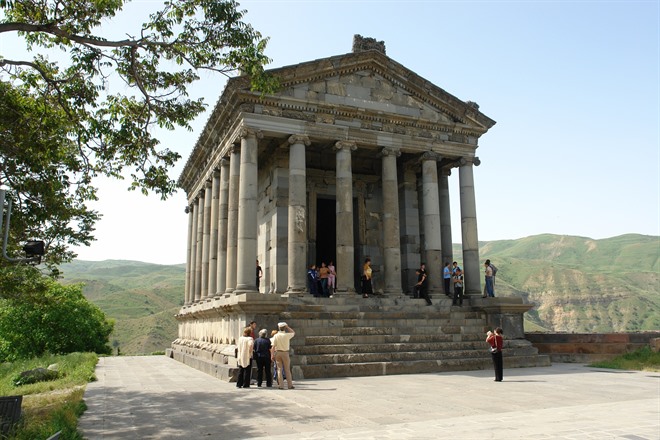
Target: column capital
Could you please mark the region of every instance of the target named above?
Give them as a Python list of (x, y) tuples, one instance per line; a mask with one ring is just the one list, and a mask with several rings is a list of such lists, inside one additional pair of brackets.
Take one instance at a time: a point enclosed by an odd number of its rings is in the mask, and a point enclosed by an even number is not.
[(429, 151), (426, 152), (421, 155), (420, 161), (434, 161), (438, 162), (442, 159), (441, 155), (435, 152)]
[(310, 142), (308, 135), (296, 134), (292, 135), (288, 138), (288, 142), (290, 145), (297, 144), (303, 144), (306, 146), (310, 146), (311, 144), (311, 140)]
[(229, 165), (229, 158), (223, 157), (219, 162), (219, 166), (220, 168), (225, 167)]
[(208, 179), (206, 180), (204, 185), (205, 189), (206, 190), (210, 188), (211, 188), (212, 184), (212, 179)]
[(245, 126), (242, 126), (239, 130), (239, 138), (244, 139), (252, 137), (259, 139), (263, 138), (263, 134), (261, 130), (257, 130), (253, 128)]
[(334, 146), (334, 151), (339, 151), (343, 149), (350, 151), (355, 151), (357, 148), (356, 143), (353, 141), (337, 141)]
[(187, 205), (188, 206), (185, 206), (184, 211), (187, 215), (188, 214), (194, 211), (194, 205)]
[(241, 143), (233, 143), (228, 149), (228, 154), (240, 154), (241, 149), (240, 144)]
[(439, 170), (439, 174), (444, 177), (448, 177), (451, 176), (451, 168), (449, 167), (440, 167)]
[(381, 156), (385, 157), (389, 156), (393, 156), (397, 158), (401, 156), (401, 151), (398, 149), (393, 148), (389, 147), (383, 147), (380, 152)]
[(461, 157), (458, 162), (460, 166), (464, 166), (470, 164), (470, 165), (479, 166), (481, 163), (479, 157), (474, 156), (476, 157)]
[(204, 197), (205, 189), (200, 189), (197, 195), (196, 199), (200, 200), (199, 199)]
[(213, 170), (212, 175), (214, 179), (220, 177), (220, 169), (219, 167), (215, 167)]

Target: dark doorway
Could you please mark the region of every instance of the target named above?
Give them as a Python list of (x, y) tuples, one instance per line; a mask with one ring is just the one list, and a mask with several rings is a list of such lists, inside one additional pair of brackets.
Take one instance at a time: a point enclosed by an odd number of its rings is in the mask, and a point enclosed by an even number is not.
[(327, 265), (331, 261), (336, 262), (336, 202), (334, 199), (322, 198), (317, 198), (317, 209), (316, 216), (317, 220), (316, 231), (316, 248), (315, 263), (319, 265), (324, 261)]

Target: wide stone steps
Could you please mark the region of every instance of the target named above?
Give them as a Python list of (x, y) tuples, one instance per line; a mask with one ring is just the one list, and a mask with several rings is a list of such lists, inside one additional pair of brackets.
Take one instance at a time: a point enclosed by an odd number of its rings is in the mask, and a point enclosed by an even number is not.
[[(336, 364), (299, 365), (294, 368), (294, 377), (303, 377), (307, 379), (315, 378), (368, 376), (402, 374), (412, 374), (454, 371), (481, 370), (493, 368), (491, 357), (487, 355), (483, 357), (463, 358), (448, 358), (433, 360), (396, 361), (376, 362), (363, 362)], [(504, 368), (533, 367), (548, 364), (539, 363), (538, 355), (509, 357), (505, 354), (504, 363)]]
[(482, 350), (486, 347), (483, 342), (478, 342), (442, 342), (420, 343), (398, 343), (364, 344), (365, 343), (353, 344), (314, 345), (295, 347), (294, 352), (296, 356), (309, 355), (346, 354), (381, 353), (406, 352), (435, 352), (465, 350)]

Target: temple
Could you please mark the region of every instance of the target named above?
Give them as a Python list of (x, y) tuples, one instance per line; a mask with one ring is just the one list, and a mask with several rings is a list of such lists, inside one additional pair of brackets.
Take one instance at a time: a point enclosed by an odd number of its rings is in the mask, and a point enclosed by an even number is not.
[[(277, 320), (287, 320), (296, 330), (292, 361), (296, 378), (361, 374), (391, 374), (442, 369), (441, 365), (465, 365), (466, 369), (481, 367), (479, 355), (473, 366), (462, 357), (443, 364), (442, 347), (408, 347), (406, 353), (437, 351), (435, 357), (408, 355), (405, 369), (399, 365), (390, 345), (419, 339), (419, 343), (459, 342), (471, 346), (489, 324), (503, 325), (520, 344), (520, 366), (546, 363), (523, 338), (522, 315), (529, 307), (516, 298), (483, 300), (473, 172), (480, 162), (476, 154), (480, 139), (495, 123), (472, 102), (459, 99), (386, 56), (384, 43), (356, 35), (351, 53), (269, 70), (282, 84), (277, 93), (265, 95), (251, 91), (248, 77), (230, 78), (177, 182), (187, 195), (188, 232), (184, 305), (177, 316), (180, 333), (168, 353), (176, 359), (229, 381), (233, 376), (233, 345), (246, 323), (257, 321), (259, 328), (273, 329)], [(455, 311), (442, 292), (442, 263), (456, 260), (463, 266), (468, 306)], [(332, 298), (312, 298), (305, 279), (309, 264), (334, 261), (337, 273), (336, 292)], [(455, 177), (460, 188), (461, 240), (462, 255), (452, 255), (453, 232), (450, 217), (450, 177)], [(433, 307), (424, 308), (424, 301), (409, 297), (421, 261), (429, 267), (429, 289), (434, 299)], [(366, 257), (372, 260), (376, 297), (364, 299), (359, 294), (361, 266)], [(369, 347), (374, 356), (359, 358), (356, 346)], [(260, 281), (255, 275), (257, 259), (264, 272)], [(354, 355), (343, 362), (338, 353)]]

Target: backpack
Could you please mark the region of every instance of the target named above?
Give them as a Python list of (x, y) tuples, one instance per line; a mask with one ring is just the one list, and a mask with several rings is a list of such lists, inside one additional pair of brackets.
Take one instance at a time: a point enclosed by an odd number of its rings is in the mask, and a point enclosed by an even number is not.
[(490, 267), (492, 270), (493, 276), (496, 276), (498, 269), (495, 265), (491, 264), (490, 263)]

